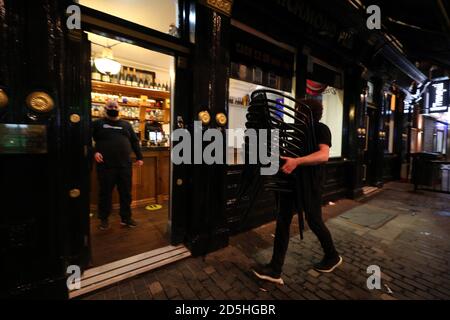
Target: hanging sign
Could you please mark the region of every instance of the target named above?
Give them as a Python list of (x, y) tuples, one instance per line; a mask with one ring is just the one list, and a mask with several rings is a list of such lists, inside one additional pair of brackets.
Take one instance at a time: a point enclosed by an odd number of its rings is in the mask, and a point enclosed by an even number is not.
[(449, 107), (450, 99), (449, 91), (450, 87), (450, 80), (445, 80), (433, 81), (428, 88), (428, 103), (427, 105), (429, 113), (438, 113), (447, 112)]

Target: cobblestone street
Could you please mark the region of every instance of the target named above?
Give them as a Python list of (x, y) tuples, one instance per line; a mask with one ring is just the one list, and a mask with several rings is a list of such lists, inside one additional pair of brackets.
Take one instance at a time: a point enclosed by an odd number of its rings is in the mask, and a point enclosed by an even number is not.
[[(389, 183), (378, 193), (363, 202), (375, 207), (395, 211), (396, 217), (376, 230), (351, 223), (339, 216), (344, 212), (363, 203), (345, 199), (324, 207), (324, 217), (345, 262), (331, 274), (320, 274), (312, 269), (312, 263), (323, 258), (319, 243), (310, 230), (306, 231), (304, 240), (299, 240), (297, 220), (292, 226), (290, 243), (283, 275), (285, 285), (279, 286), (257, 280), (250, 271), (254, 263), (267, 263), (271, 255), (275, 223), (271, 223), (233, 237), (228, 247), (203, 257), (189, 258), (133, 278), (85, 296), (84, 299), (347, 299), (399, 299), (450, 299), (450, 208), (450, 195), (424, 192), (413, 193), (411, 184)], [(382, 270), (381, 290), (369, 290), (366, 285), (368, 275), (366, 271), (369, 265), (378, 265)]]

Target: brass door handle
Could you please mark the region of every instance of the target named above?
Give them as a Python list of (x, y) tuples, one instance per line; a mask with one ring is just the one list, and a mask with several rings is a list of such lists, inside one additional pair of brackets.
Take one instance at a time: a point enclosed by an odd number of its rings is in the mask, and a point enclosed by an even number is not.
[(1, 89), (0, 90), (0, 109), (1, 109), (7, 106), (9, 101), (8, 97), (5, 91)]
[(50, 95), (44, 92), (38, 91), (29, 94), (26, 99), (26, 103), (28, 107), (34, 111), (41, 113), (45, 113), (51, 111), (54, 107), (54, 101)]
[(201, 121), (203, 125), (207, 125), (209, 124), (211, 119), (210, 115), (208, 111), (201, 111), (198, 113), (198, 117), (200, 121)]
[(225, 126), (227, 123), (227, 116), (223, 113), (218, 113), (215, 118), (216, 119), (216, 123), (220, 126)]

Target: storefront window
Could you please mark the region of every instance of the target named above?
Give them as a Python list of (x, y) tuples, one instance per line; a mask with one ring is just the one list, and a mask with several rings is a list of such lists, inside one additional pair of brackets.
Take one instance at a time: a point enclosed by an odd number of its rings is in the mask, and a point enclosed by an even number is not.
[(330, 157), (341, 157), (342, 153), (342, 137), (343, 115), (343, 90), (322, 84), (318, 82), (310, 80), (307, 80), (307, 98), (317, 99), (323, 103), (323, 114), (321, 122), (327, 125), (330, 129), (332, 136), (332, 146), (330, 149)]
[(431, 116), (425, 116), (423, 119), (423, 128), (424, 132), (423, 149), (424, 152), (438, 153), (442, 154), (446, 154), (447, 141), (448, 131), (448, 124), (444, 122), (439, 121)]
[[(295, 55), (295, 50), (291, 48), (287, 49), (279, 44), (269, 40), (256, 31), (252, 34), (244, 31), (238, 28), (232, 28), (230, 37), (232, 43), (230, 52), (231, 64), (231, 70), (229, 92), (228, 115), (229, 120), (228, 125), (228, 129), (234, 129), (234, 135), (228, 137), (228, 157), (230, 164), (243, 164), (244, 160), (242, 156), (247, 109), (252, 91), (260, 89), (270, 89), (284, 94), (290, 96), (295, 97), (294, 87)], [(268, 98), (276, 99), (279, 103), (294, 107), (294, 102), (277, 96), (276, 98), (268, 94)], [(286, 115), (283, 120), (286, 122), (294, 122), (294, 119)]]
[[(229, 129), (238, 130), (234, 131), (234, 135), (228, 137), (228, 159), (230, 159), (231, 164), (243, 164), (244, 160), (242, 154), (244, 143), (244, 134), (247, 110), (250, 96), (253, 91), (263, 89), (274, 89), (268, 87), (235, 79), (230, 79), (229, 96), (229, 109), (228, 113), (229, 121)], [(293, 101), (287, 99), (283, 99), (278, 102), (294, 108), (294, 104)], [(285, 115), (283, 120), (286, 122), (294, 122), (293, 118)], [(294, 96), (293, 92), (287, 92), (279, 90), (275, 90), (290, 96)], [(275, 99), (268, 94), (268, 99)]]
[(169, 34), (176, 37), (179, 37), (178, 29), (179, 25), (178, 18), (178, 0), (107, 0), (80, 0), (79, 3), (85, 6), (132, 22), (161, 32)]

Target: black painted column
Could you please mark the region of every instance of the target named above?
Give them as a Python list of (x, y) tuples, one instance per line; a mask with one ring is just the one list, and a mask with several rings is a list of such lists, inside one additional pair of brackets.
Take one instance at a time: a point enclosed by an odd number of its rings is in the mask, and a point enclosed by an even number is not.
[[(25, 148), (22, 153), (8, 154), (0, 154), (0, 192), (2, 201), (0, 209), (0, 250), (2, 257), (0, 261), (0, 272), (5, 276), (0, 290), (0, 296), (46, 298), (67, 298), (63, 253), (61, 218), (66, 213), (61, 194), (68, 198), (69, 190), (63, 182), (62, 149), (64, 136), (62, 132), (62, 118), (64, 105), (60, 90), (60, 84), (63, 78), (62, 59), (64, 55), (63, 11), (59, 1), (53, 0), (5, 0), (0, 2), (0, 59), (0, 84), (9, 95), (9, 103), (0, 113), (0, 123), (33, 125), (45, 128), (47, 146), (43, 153), (35, 153)], [(26, 99), (31, 93), (35, 94), (36, 107), (55, 106), (46, 110), (32, 109)], [(46, 92), (54, 104), (44, 103), (48, 100), (39, 92)]]
[(374, 146), (373, 144), (374, 152), (374, 164), (373, 168), (374, 172), (373, 176), (374, 180), (374, 184), (378, 187), (383, 187), (383, 176), (384, 154), (384, 142), (383, 137), (380, 136), (380, 132), (383, 131), (383, 119), (382, 115), (383, 103), (383, 99), (382, 80), (378, 78), (373, 78), (374, 90), (374, 103), (377, 109), (375, 114), (375, 118), (373, 122), (376, 125), (375, 129)]
[(343, 135), (344, 142), (343, 149), (343, 156), (350, 160), (348, 166), (349, 171), (348, 180), (349, 192), (348, 196), (351, 198), (356, 198), (362, 195), (362, 186), (364, 154), (364, 147), (365, 139), (359, 136), (357, 132), (358, 128), (364, 127), (365, 105), (360, 96), (362, 91), (363, 85), (361, 77), (362, 70), (358, 67), (353, 66), (349, 66), (345, 71), (344, 102), (344, 112)]
[[(210, 116), (210, 123), (203, 125), (203, 133), (206, 129), (213, 128), (221, 130), (223, 137), (225, 133), (225, 127), (218, 124), (215, 117), (221, 113), (227, 115), (228, 87), (228, 81), (230, 61), (229, 56), (229, 40), (230, 18), (202, 4), (197, 4), (196, 39), (193, 70), (194, 75), (193, 88), (193, 101), (194, 119), (198, 119), (198, 112), (207, 111)], [(229, 233), (224, 211), (225, 205), (225, 184), (226, 164), (220, 164), (209, 165), (203, 164), (197, 164), (193, 166), (192, 188), (192, 215), (189, 219), (188, 236), (188, 245), (194, 255), (202, 255), (228, 245)], [(224, 137), (224, 151), (227, 143)]]
[(393, 151), (397, 156), (394, 166), (393, 171), (393, 175), (394, 180), (399, 180), (401, 177), (401, 173), (402, 165), (405, 160), (406, 156), (406, 148), (405, 143), (407, 142), (403, 139), (404, 129), (404, 121), (403, 123), (404, 115), (403, 111), (404, 107), (403, 99), (404, 101), (404, 94), (397, 89), (395, 90), (396, 96), (396, 106), (394, 114), (394, 142)]

